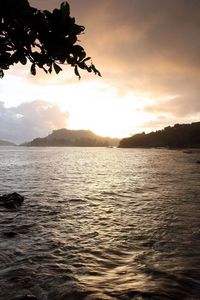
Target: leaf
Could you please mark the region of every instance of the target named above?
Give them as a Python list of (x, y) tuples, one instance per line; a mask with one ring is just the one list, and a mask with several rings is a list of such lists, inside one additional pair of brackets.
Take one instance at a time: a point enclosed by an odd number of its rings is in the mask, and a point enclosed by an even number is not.
[(32, 75), (36, 75), (36, 66), (34, 62), (31, 66), (31, 73)]
[(86, 62), (87, 61), (92, 59), (89, 57), (88, 57), (84, 59), (80, 62), (78, 62), (78, 67), (82, 69), (87, 70), (89, 72), (91, 72), (92, 71), (91, 66), (87, 65)]
[(75, 75), (79, 77), (79, 81), (81, 78), (81, 77), (78, 70), (78, 66), (76, 65), (74, 69)]
[(85, 58), (82, 62), (84, 62), (84, 63), (89, 60), (91, 60), (91, 57), (89, 57)]
[(48, 70), (48, 71), (51, 75), (52, 71), (52, 66), (51, 64)]
[(27, 61), (26, 57), (24, 56), (26, 55), (22, 55), (19, 57), (19, 61), (20, 61), (22, 65), (26, 65)]
[(72, 33), (76, 34), (77, 35), (78, 35), (85, 30), (85, 27), (80, 25), (74, 24), (71, 28)]
[(93, 64), (91, 64), (91, 67), (92, 69), (95, 74), (96, 76), (96, 74), (101, 77), (102, 77), (101, 73), (99, 72)]
[(0, 69), (0, 78), (3, 78), (4, 77), (4, 73), (2, 69)]
[(70, 8), (69, 4), (65, 1), (66, 2), (61, 3), (60, 8), (63, 18), (68, 17), (69, 17), (70, 13)]
[(17, 51), (13, 53), (11, 57), (13, 62), (14, 63), (18, 63), (19, 61), (19, 52)]
[(17, 18), (15, 17), (18, 16), (22, 17), (21, 16), (27, 15), (27, 13), (29, 13), (31, 9), (29, 4), (27, 0), (6, 0), (4, 6), (5, 4), (5, 9), (4, 13), (8, 14), (6, 15), (8, 16)]
[(43, 66), (42, 68), (47, 75), (48, 71), (49, 70), (46, 70)]
[(61, 70), (62, 72), (62, 68), (58, 65), (55, 63), (53, 63), (53, 66), (56, 73), (57, 75)]
[(84, 70), (86, 69), (86, 65), (82, 62), (80, 63), (78, 63), (78, 67)]

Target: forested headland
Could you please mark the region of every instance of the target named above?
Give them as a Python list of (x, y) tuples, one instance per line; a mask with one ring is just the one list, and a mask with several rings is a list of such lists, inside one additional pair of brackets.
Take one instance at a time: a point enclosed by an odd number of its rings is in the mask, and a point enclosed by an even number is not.
[(191, 124), (177, 124), (171, 127), (171, 126), (166, 127), (162, 130), (157, 131), (148, 133), (147, 134), (143, 133), (136, 134), (128, 138), (125, 138), (120, 141), (119, 148), (149, 148), (156, 147), (179, 148), (200, 148), (200, 122), (196, 122)]
[(119, 142), (119, 139), (115, 139), (107, 137), (102, 137), (95, 134), (92, 131), (88, 130), (71, 130), (63, 128), (63, 129), (54, 130), (52, 133), (47, 136), (43, 138), (36, 138), (29, 142), (22, 145), (29, 146), (34, 146), (39, 147), (37, 146), (50, 147), (71, 147), (69, 146), (78, 147), (100, 147), (117, 146)]

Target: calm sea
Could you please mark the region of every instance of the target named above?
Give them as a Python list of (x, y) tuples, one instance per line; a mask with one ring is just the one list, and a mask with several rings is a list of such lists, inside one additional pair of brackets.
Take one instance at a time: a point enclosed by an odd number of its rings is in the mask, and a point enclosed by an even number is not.
[[(125, 300), (162, 299), (189, 300), (200, 299), (200, 166), (197, 162), (200, 158), (200, 153), (185, 154), (183, 151), (103, 148), (44, 148), (0, 147), (0, 194), (16, 191), (25, 196), (25, 202), (19, 210), (10, 211), (0, 208), (0, 300), (9, 300), (28, 295), (34, 295), (39, 300)], [(15, 232), (16, 236), (8, 237), (7, 232)]]

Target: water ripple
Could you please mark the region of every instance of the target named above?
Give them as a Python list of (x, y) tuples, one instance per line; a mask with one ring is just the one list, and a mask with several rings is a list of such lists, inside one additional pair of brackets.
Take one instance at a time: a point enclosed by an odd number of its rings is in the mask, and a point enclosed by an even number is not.
[(8, 150), (1, 146), (0, 172), (1, 194), (15, 191), (23, 194), (27, 198), (20, 210), (8, 211), (0, 207), (0, 286), (0, 300), (8, 300), (28, 294), (34, 295), (40, 300), (116, 300), (163, 300), (200, 300), (200, 273), (198, 268), (200, 261), (200, 210), (199, 203), (200, 185), (200, 167), (193, 162), (198, 160), (198, 153), (188, 156), (180, 151), (88, 148), (34, 148), (12, 147)]

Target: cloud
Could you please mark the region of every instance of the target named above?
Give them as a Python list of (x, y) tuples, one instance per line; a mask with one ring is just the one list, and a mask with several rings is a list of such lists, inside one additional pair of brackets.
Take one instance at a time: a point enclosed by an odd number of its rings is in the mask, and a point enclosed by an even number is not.
[[(199, 16), (200, 6), (199, 0), (109, 0), (83, 0), (69, 0), (71, 15), (75, 17), (77, 23), (85, 26), (85, 34), (79, 36), (80, 44), (84, 46), (88, 55), (92, 57), (94, 63), (103, 75), (102, 81), (111, 89), (115, 89), (120, 97), (131, 93), (144, 96), (152, 100), (153, 104), (145, 108), (144, 112), (152, 114), (152, 122), (146, 123), (149, 127), (167, 125), (167, 122), (188, 122), (196, 120), (200, 114), (199, 96), (200, 78), (200, 20)], [(31, 83), (50, 86), (55, 85), (77, 84), (73, 71), (48, 77), (40, 73), (35, 77), (31, 77)], [(51, 10), (59, 6), (62, 0), (30, 0), (31, 5), (43, 9)], [(80, 82), (87, 81), (91, 83), (96, 77), (84, 73)], [(79, 90), (82, 90), (79, 83)], [(84, 102), (85, 98), (80, 100)]]
[[(185, 96), (177, 96), (172, 99), (171, 99), (156, 103), (153, 105), (145, 107), (143, 111), (153, 113), (155, 114), (160, 113), (166, 113), (174, 117), (179, 117), (177, 118), (184, 117), (182, 118), (189, 117), (193, 117), (200, 114), (200, 105), (199, 96), (189, 94), (191, 95)], [(192, 102), (191, 104), (189, 103)]]
[[(167, 95), (180, 94), (185, 97), (185, 90), (188, 86), (192, 86), (189, 92), (199, 92), (200, 71), (200, 20), (199, 16), (200, 6), (200, 0), (124, 0), (103, 0), (99, 1), (89, 0), (81, 1), (77, 0), (69, 1), (71, 8), (71, 15), (76, 17), (77, 22), (86, 26), (86, 35), (80, 37), (80, 39), (85, 45), (88, 54), (92, 56), (95, 62), (101, 70), (105, 80), (116, 86), (121, 90), (131, 90), (149, 93), (157, 95), (158, 93)], [(59, 6), (62, 1), (54, 0), (48, 2), (44, 0), (39, 1), (33, 0), (30, 3), (39, 7), (52, 9)], [(197, 82), (193, 85), (194, 77)], [(189, 102), (193, 101), (193, 95)]]
[(49, 103), (45, 101), (38, 101), (40, 100), (29, 103), (24, 103), (14, 107), (6, 108), (3, 102), (0, 102), (0, 139), (3, 139), (19, 143), (30, 140), (36, 137), (42, 137), (48, 134), (54, 129), (59, 128), (66, 127), (66, 122), (69, 114), (65, 112), (61, 112), (57, 105)]

